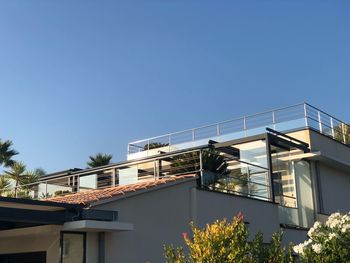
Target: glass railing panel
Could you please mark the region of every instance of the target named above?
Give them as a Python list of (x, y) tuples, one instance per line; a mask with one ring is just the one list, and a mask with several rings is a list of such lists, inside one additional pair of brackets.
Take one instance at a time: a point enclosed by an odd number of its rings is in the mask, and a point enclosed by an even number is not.
[(205, 139), (214, 137), (219, 135), (219, 127), (215, 125), (210, 125), (212, 126), (203, 127), (199, 129), (194, 130), (194, 139), (197, 140)]
[(193, 141), (194, 139), (194, 134), (193, 130), (186, 130), (186, 131), (175, 133), (170, 135), (170, 144), (173, 145), (180, 144), (186, 142)]
[(258, 128), (250, 129), (246, 130), (245, 135), (246, 136), (251, 136), (265, 133), (266, 132), (266, 128), (270, 128), (272, 129), (274, 128), (272, 124), (271, 125), (263, 126)]
[(52, 180), (42, 183), (39, 184), (38, 190), (39, 198), (51, 197), (64, 195), (69, 193), (76, 192), (78, 188), (78, 177), (68, 177), (70, 178), (64, 177), (66, 178), (60, 178)]
[(292, 107), (290, 107), (283, 109), (278, 109), (274, 111), (273, 110), (274, 123), (279, 123), (286, 122), (294, 120), (301, 119), (305, 117), (304, 106), (304, 104), (300, 104)]
[(230, 161), (225, 172), (219, 174), (215, 171), (205, 170), (203, 174), (203, 187), (211, 190), (243, 196), (257, 199), (266, 200), (271, 200), (271, 196), (270, 185), (268, 177), (268, 170), (260, 167), (258, 167), (237, 161)]
[(221, 135), (235, 133), (241, 131), (245, 129), (244, 120), (245, 119), (241, 118), (239, 119), (230, 121), (221, 123), (219, 125), (219, 130)]
[(227, 141), (241, 138), (246, 137), (246, 132), (244, 131), (238, 131), (240, 132), (236, 132), (228, 134), (217, 136), (215, 139), (219, 142), (223, 142)]
[(296, 119), (288, 121), (279, 122), (275, 124), (273, 129), (279, 131), (288, 131), (297, 129), (306, 127), (306, 123), (305, 118), (299, 118), (301, 119)]
[(320, 131), (320, 127), (319, 123), (317, 119), (315, 119), (308, 117), (307, 119), (308, 127), (309, 127), (315, 130)]
[(97, 189), (98, 185), (97, 180), (98, 182), (98, 175), (96, 174), (91, 174), (87, 175), (81, 176), (79, 178), (79, 191), (83, 191), (93, 189)]
[(246, 117), (245, 120), (245, 129), (250, 130), (260, 127), (268, 126), (272, 124), (273, 124), (273, 117), (272, 112), (268, 112), (266, 113), (259, 114), (252, 116)]

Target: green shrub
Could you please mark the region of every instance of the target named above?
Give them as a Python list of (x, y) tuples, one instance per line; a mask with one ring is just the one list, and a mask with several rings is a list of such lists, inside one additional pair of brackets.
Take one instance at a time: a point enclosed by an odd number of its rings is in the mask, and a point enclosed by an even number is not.
[(275, 233), (272, 237), (270, 244), (263, 244), (263, 235), (259, 232), (252, 241), (248, 241), (249, 233), (248, 228), (244, 222), (243, 217), (240, 213), (230, 223), (225, 219), (216, 221), (212, 224), (207, 224), (204, 229), (196, 228), (192, 222), (191, 225), (193, 236), (192, 238), (188, 237), (187, 233), (183, 233), (184, 240), (189, 252), (187, 255), (182, 247), (176, 248), (172, 246), (165, 246), (164, 252), (166, 263), (188, 263), (192, 262), (211, 263), (217, 262), (238, 263), (264, 263), (262, 262), (276, 263), (293, 262), (291, 251), (291, 246), (287, 249), (281, 246), (282, 232)]

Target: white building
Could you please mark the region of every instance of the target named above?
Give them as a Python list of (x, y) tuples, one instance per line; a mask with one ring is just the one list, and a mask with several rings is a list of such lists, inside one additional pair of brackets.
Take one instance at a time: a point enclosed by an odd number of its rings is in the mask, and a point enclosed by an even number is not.
[(337, 211), (346, 212), (350, 211), (350, 128), (344, 123), (307, 103), (293, 106), (225, 122), (130, 143), (128, 147), (128, 160), (103, 167), (85, 170), (72, 170), (47, 176), (38, 183), (19, 192), (41, 201), (1, 197), (0, 202), (0, 262), (47, 262), (52, 263), (85, 262), (89, 263), (136, 262), (163, 262), (163, 244), (183, 245), (181, 233), (189, 231), (189, 222), (193, 221), (199, 227), (224, 217), (231, 218), (240, 211), (244, 214), (252, 234), (262, 230), (267, 242), (275, 230), (283, 229), (285, 243), (305, 241), (308, 228), (317, 220), (323, 220), (331, 213)]

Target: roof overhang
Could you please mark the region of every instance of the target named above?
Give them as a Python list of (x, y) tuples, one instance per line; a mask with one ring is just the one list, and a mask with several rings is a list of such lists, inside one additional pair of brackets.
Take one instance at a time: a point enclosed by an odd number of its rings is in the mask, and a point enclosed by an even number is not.
[(0, 231), (5, 230), (28, 227), (51, 225), (63, 225), (64, 223), (80, 220), (117, 221), (117, 211), (109, 211), (88, 209), (84, 209), (83, 206), (76, 204), (59, 203), (47, 201), (43, 201), (24, 199), (16, 198), (0, 197)]
[(102, 221), (86, 220), (79, 220), (81, 221), (68, 222), (63, 225), (62, 230), (67, 231), (74, 231), (95, 232), (103, 232), (124, 231), (128, 231), (133, 230), (133, 224), (129, 223), (121, 222), (115, 222), (117, 221), (111, 222)]

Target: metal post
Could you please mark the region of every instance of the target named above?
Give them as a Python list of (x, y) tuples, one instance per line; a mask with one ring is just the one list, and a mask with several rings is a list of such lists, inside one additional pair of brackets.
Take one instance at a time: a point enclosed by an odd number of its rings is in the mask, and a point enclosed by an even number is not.
[(202, 150), (199, 151), (200, 165), (200, 175), (201, 187), (205, 186), (204, 185), (203, 171), (203, 167), (202, 154)]
[(116, 169), (113, 169), (112, 172), (112, 178), (111, 178), (112, 180), (111, 184), (114, 188), (115, 184), (116, 180), (115, 181), (116, 177), (115, 179), (116, 175)]
[(75, 179), (76, 180), (77, 188), (77, 192), (81, 191), (80, 190), (80, 175), (77, 175)]
[(195, 141), (195, 129), (192, 129), (192, 141)]
[(272, 156), (271, 150), (271, 146), (269, 136), (269, 134), (266, 135), (266, 141), (265, 139), (266, 145), (266, 152), (268, 164), (268, 171), (270, 182), (270, 194), (271, 200), (274, 204), (276, 202), (275, 199), (274, 185), (273, 170)]
[(168, 152), (172, 151), (171, 150), (171, 135), (169, 135), (168, 142)]
[(308, 124), (308, 118), (307, 109), (307, 105), (308, 104), (304, 103), (304, 111), (305, 123), (306, 127), (310, 126)]
[(343, 141), (345, 145), (346, 143), (346, 138), (345, 131), (344, 127), (345, 127), (344, 123), (341, 123), (342, 127)]
[(244, 115), (243, 120), (243, 126), (245, 134), (245, 138), (247, 136), (246, 129), (247, 129), (246, 124), (246, 118)]
[(47, 192), (48, 188), (48, 185), (46, 180), (45, 185), (45, 198), (49, 197), (48, 196), (48, 190)]
[(276, 112), (272, 111), (272, 117), (273, 129), (276, 130), (276, 127), (275, 122), (276, 124), (275, 119), (275, 113)]
[(216, 131), (218, 137), (220, 134), (220, 124), (217, 124), (216, 127)]
[(158, 161), (156, 159), (153, 163), (154, 173), (154, 178), (155, 180), (159, 179), (159, 175), (158, 171), (157, 166)]
[(149, 154), (149, 152), (150, 148), (149, 150), (150, 146), (150, 140), (148, 140), (147, 143), (147, 157)]
[(331, 124), (331, 129), (333, 140), (335, 137), (334, 126), (333, 122), (333, 118), (332, 117), (330, 118)]
[(322, 125), (320, 111), (318, 111), (318, 118), (319, 126), (319, 130), (322, 134)]

